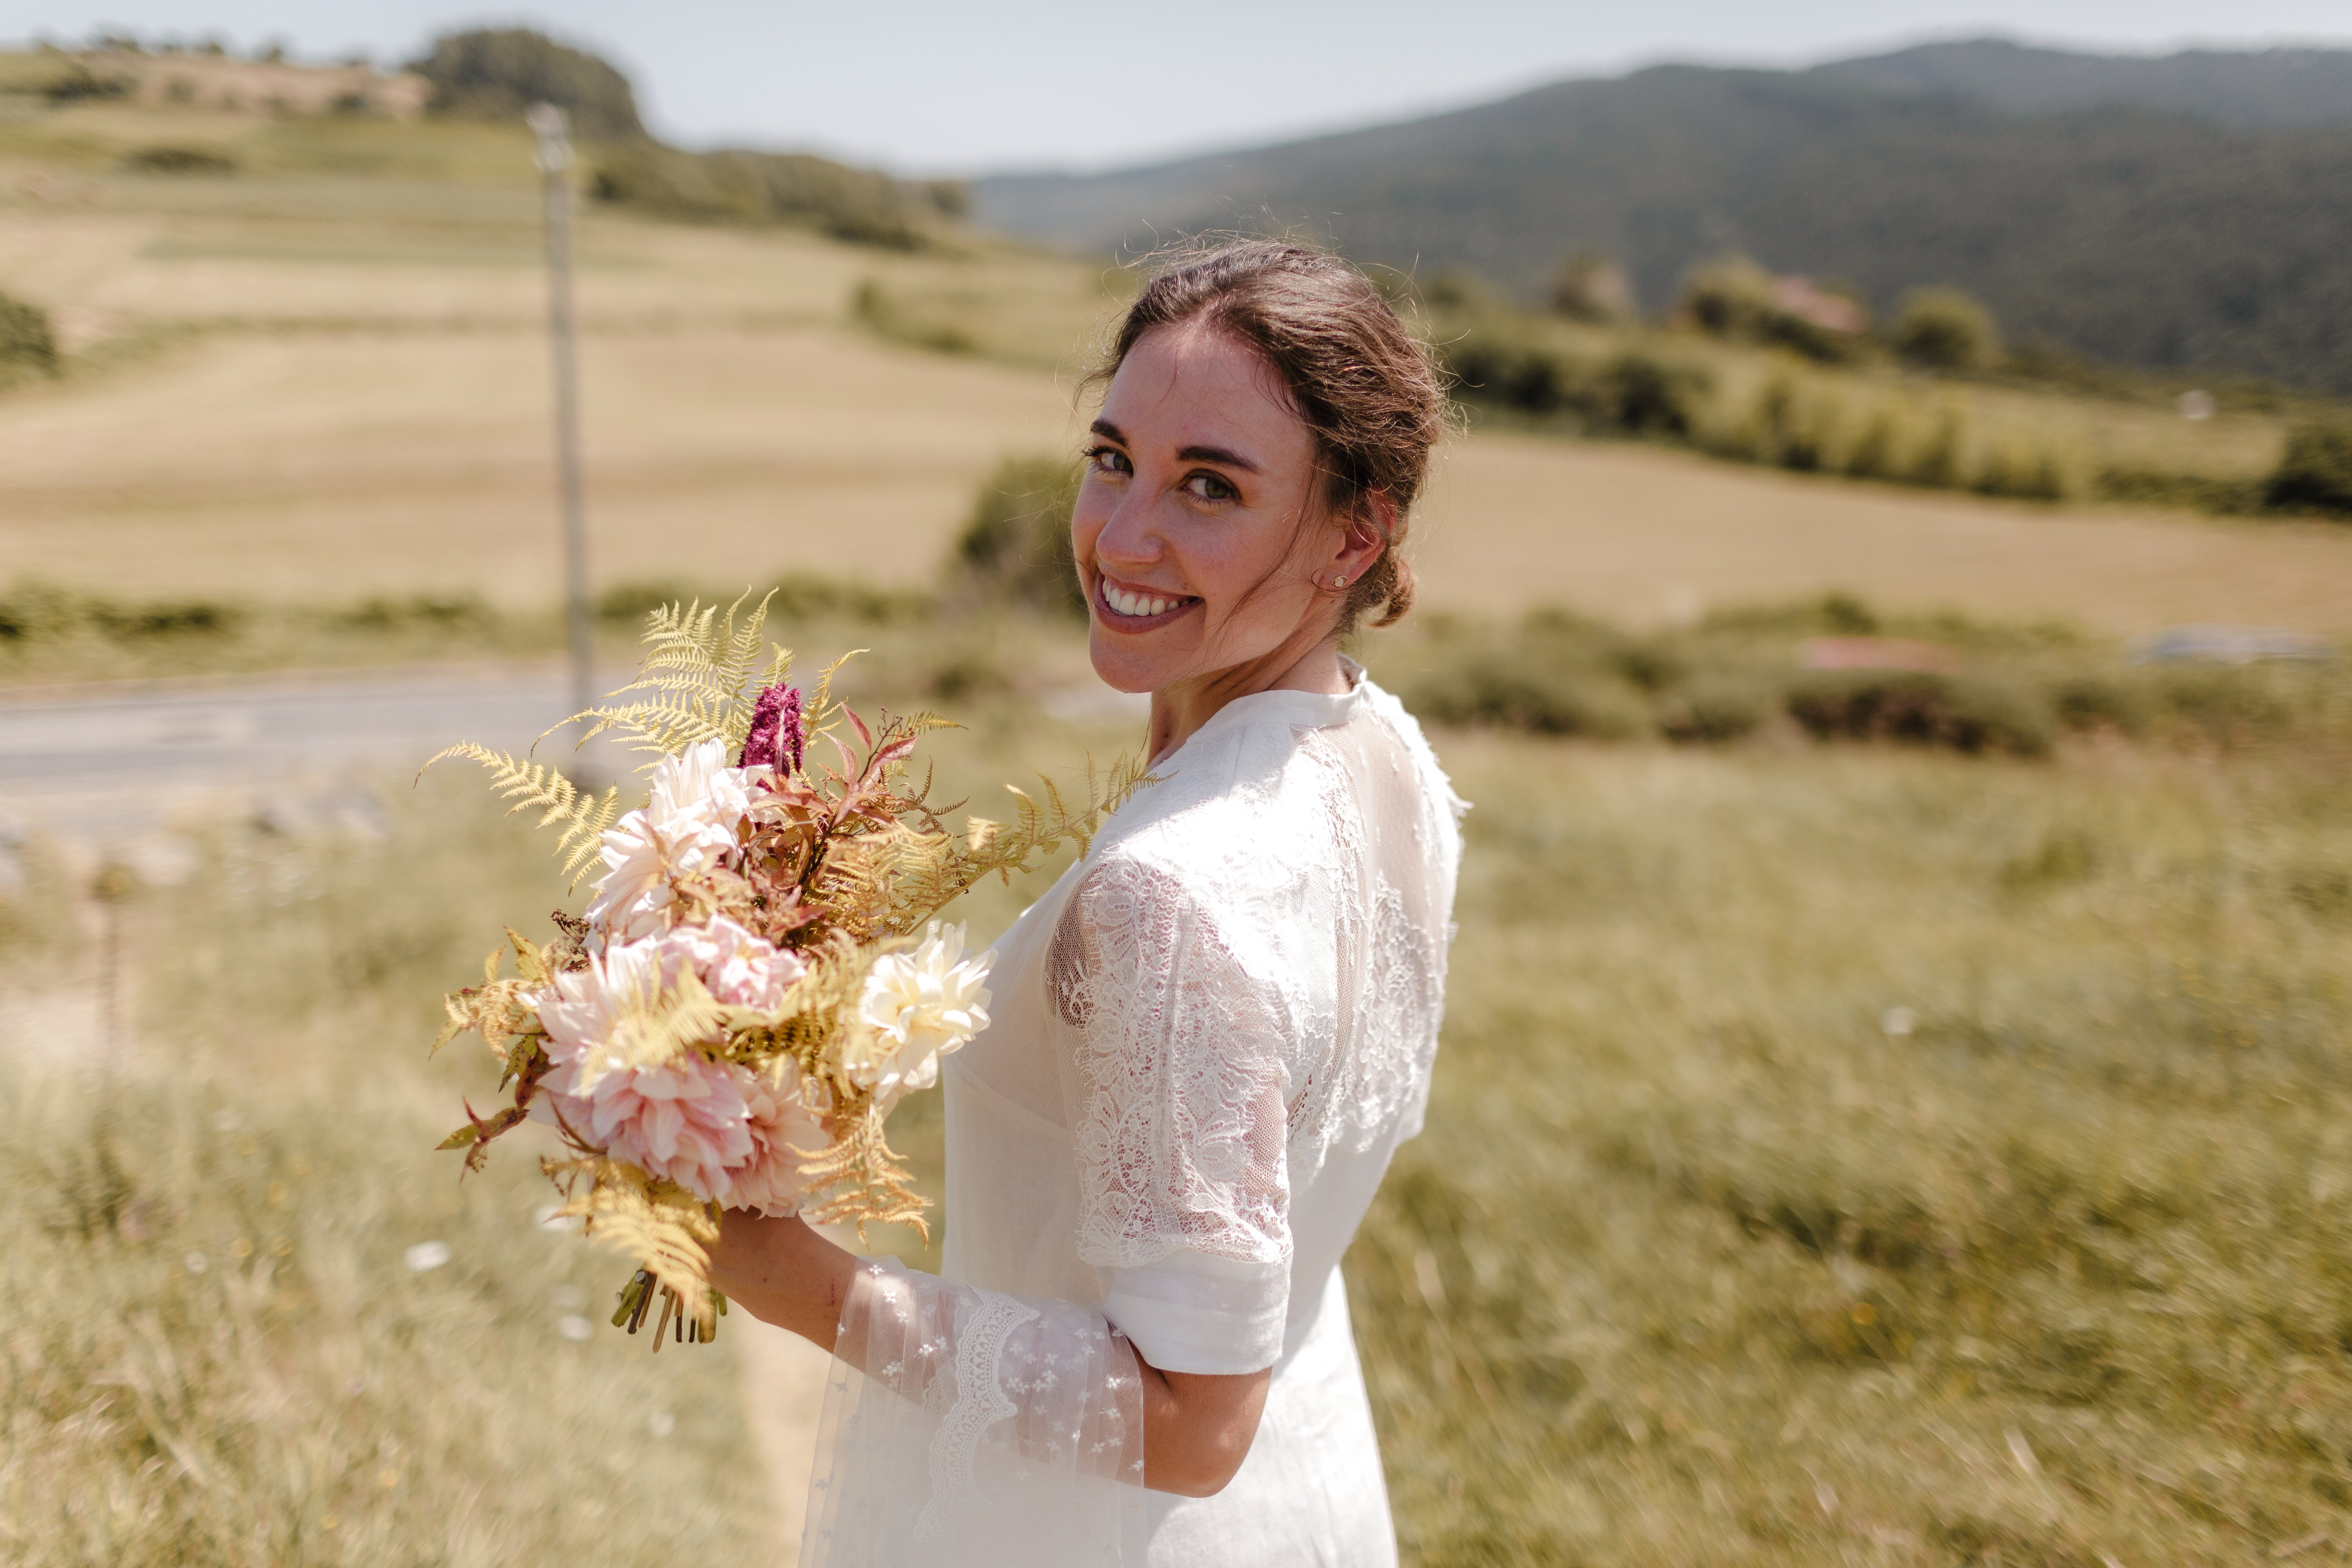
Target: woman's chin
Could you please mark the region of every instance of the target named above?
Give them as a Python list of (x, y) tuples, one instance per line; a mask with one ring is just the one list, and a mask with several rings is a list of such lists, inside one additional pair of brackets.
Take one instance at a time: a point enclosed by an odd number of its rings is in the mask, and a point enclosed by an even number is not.
[(1160, 689), (1172, 679), (1163, 661), (1137, 646), (1133, 637), (1110, 631), (1097, 624), (1089, 628), (1089, 657), (1097, 676), (1113, 689), (1130, 694), (1147, 694)]

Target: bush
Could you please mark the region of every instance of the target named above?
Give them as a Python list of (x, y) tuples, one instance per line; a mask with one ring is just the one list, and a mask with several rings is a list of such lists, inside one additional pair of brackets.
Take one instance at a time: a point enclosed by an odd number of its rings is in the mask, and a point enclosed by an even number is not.
[(575, 134), (591, 140), (641, 139), (645, 134), (628, 79), (608, 62), (528, 29), (481, 29), (437, 37), (429, 54), (407, 67), (434, 85), (433, 110), (441, 113), (492, 120), (519, 120), (534, 103), (549, 102), (567, 110)]
[(1075, 463), (1055, 456), (1005, 458), (979, 486), (967, 523), (957, 537), (952, 569), (966, 592), (984, 601), (1056, 612), (1084, 618), (1087, 608), (1078, 584), (1068, 531), (1082, 474)]
[(1696, 426), (1705, 403), (1714, 388), (1711, 376), (1702, 368), (1673, 363), (1634, 349), (1597, 363), (1570, 358), (1545, 349), (1515, 345), (1495, 336), (1475, 333), (1454, 345), (1448, 357), (1460, 391), (1469, 398), (1536, 416), (1572, 414), (1589, 431), (1686, 437)]
[(652, 611), (675, 604), (728, 605), (748, 592), (751, 604), (767, 597), (772, 626), (821, 619), (844, 619), (880, 626), (914, 620), (930, 613), (935, 606), (930, 595), (915, 590), (894, 589), (803, 574), (783, 574), (768, 585), (751, 589), (696, 584), (675, 579), (630, 580), (607, 586), (597, 595), (593, 609), (598, 621), (616, 628), (640, 629)]
[(1413, 710), (1437, 722), (1461, 725), (1487, 724), (1539, 734), (1614, 741), (1635, 739), (1656, 732), (1648, 702), (1623, 683), (1586, 668), (1561, 666), (1526, 657), (1522, 649), (1507, 649), (1466, 658), (1433, 677), (1409, 685), (1405, 697)]
[(2352, 515), (2352, 424), (2307, 424), (2293, 430), (2285, 451), (2268, 485), (2264, 500), (2274, 509)]
[(2002, 686), (1916, 670), (1820, 671), (1799, 681), (1789, 692), (1786, 708), (1794, 720), (1815, 738), (1886, 741), (1946, 748), (1968, 753), (1999, 752), (2040, 757), (2051, 750), (2053, 726), (2047, 710), (2034, 696)]
[(243, 627), (248, 616), (241, 607), (210, 600), (156, 601), (134, 604), (34, 583), (17, 585), (0, 597), (0, 642), (20, 647), (89, 637), (121, 645), (184, 636), (217, 638), (232, 636)]
[(691, 221), (791, 225), (810, 227), (847, 241), (905, 250), (921, 245), (927, 234), (913, 195), (890, 177), (804, 154), (777, 154), (736, 151), (692, 153), (646, 142), (613, 150), (599, 159), (590, 188), (596, 199)]
[(40, 308), (0, 293), (0, 384), (31, 376), (53, 377), (60, 374), (61, 363), (48, 313)]
[(159, 145), (135, 150), (123, 159), (123, 167), (128, 171), (141, 173), (213, 174), (233, 174), (237, 168), (236, 158), (211, 149), (173, 145)]
[(1838, 289), (1824, 289), (1799, 277), (1776, 278), (1746, 257), (1734, 255), (1696, 268), (1685, 279), (1679, 309), (1691, 323), (1713, 336), (1782, 345), (1818, 361), (1837, 362), (1854, 358), (1864, 348), (1862, 332), (1868, 321), (1860, 302)]
[(1574, 321), (1604, 323), (1631, 320), (1637, 312), (1637, 305), (1624, 268), (1609, 257), (1591, 251), (1580, 251), (1563, 264), (1551, 287), (1550, 302), (1553, 312)]
[(1981, 369), (1997, 363), (2001, 353), (1994, 319), (1985, 307), (1963, 290), (1948, 288), (1922, 288), (1906, 294), (1889, 338), (1896, 353), (1909, 363), (1927, 368), (1952, 371)]

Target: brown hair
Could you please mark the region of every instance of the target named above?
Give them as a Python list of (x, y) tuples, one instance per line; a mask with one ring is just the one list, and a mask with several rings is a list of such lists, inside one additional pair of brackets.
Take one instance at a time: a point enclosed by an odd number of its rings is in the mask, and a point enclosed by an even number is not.
[(1143, 335), (1156, 328), (1198, 321), (1231, 334), (1257, 352), (1280, 380), (1317, 444), (1328, 505), (1335, 516), (1370, 521), (1364, 498), (1384, 493), (1396, 517), (1381, 554), (1367, 572), (1346, 588), (1338, 626), (1344, 635), (1376, 606), (1382, 610), (1374, 626), (1391, 626), (1406, 613), (1414, 599), (1414, 576), (1400, 553), (1410, 510), (1425, 479), (1432, 450), (1445, 428), (1446, 397), (1432, 357), (1364, 275), (1338, 257), (1286, 241), (1240, 240), (1165, 259), (1121, 319), (1105, 364), (1088, 381), (1108, 381)]

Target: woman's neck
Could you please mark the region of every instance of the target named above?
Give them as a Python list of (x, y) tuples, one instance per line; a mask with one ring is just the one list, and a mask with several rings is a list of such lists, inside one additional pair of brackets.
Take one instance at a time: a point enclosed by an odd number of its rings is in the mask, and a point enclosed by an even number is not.
[(1151, 693), (1149, 754), (1154, 766), (1176, 751), (1226, 705), (1241, 698), (1270, 690), (1297, 690), (1327, 695), (1345, 695), (1352, 687), (1339, 657), (1338, 637), (1334, 634), (1301, 652), (1286, 645), (1260, 658), (1172, 684)]

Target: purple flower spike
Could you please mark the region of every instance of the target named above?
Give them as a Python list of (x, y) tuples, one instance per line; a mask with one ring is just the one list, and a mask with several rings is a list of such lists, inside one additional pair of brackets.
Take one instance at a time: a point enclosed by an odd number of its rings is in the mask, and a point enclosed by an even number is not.
[(756, 700), (753, 715), (738, 766), (772, 766), (783, 777), (801, 770), (805, 742), (801, 693), (794, 688), (781, 683), (764, 689)]

